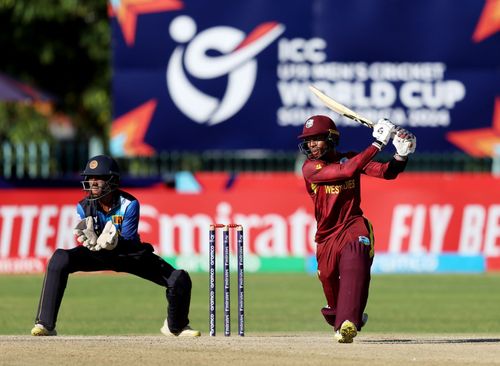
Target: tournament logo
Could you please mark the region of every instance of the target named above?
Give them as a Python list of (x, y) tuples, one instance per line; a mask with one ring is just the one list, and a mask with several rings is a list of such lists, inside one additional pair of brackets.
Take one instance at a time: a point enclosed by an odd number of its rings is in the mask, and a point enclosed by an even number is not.
[[(216, 26), (197, 33), (197, 25), (191, 17), (183, 15), (175, 18), (170, 25), (169, 31), (173, 40), (179, 44), (174, 50), (167, 65), (166, 76), (167, 87), (173, 101), (182, 113), (199, 124), (215, 125), (224, 121), (235, 115), (245, 105), (253, 90), (257, 73), (257, 62), (254, 58), (273, 42), (284, 32), (285, 28), (282, 24), (275, 22), (260, 23), (247, 37), (241, 30), (226, 26)], [(190, 80), (208, 80), (217, 78), (227, 75), (227, 85), (221, 100), (200, 90), (192, 84)]]

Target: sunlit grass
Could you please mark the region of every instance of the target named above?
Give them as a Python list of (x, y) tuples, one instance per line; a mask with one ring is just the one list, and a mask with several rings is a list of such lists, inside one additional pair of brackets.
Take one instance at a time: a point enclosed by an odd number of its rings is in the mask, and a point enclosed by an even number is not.
[[(500, 302), (500, 275), (496, 274), (478, 275), (373, 275), (367, 311), (371, 318), (364, 332), (401, 332), (484, 333), (500, 331), (500, 318), (497, 313)], [(58, 333), (66, 335), (95, 335), (158, 334), (166, 314), (165, 289), (128, 274), (71, 274), (57, 324)], [(325, 303), (320, 284), (316, 277), (306, 274), (247, 274), (245, 280), (246, 330), (248, 335), (254, 332), (275, 332), (330, 331), (319, 310)], [(0, 334), (28, 334), (33, 324), (43, 279), (42, 275), (2, 275), (0, 279)], [(206, 334), (208, 329), (208, 274), (192, 274), (193, 288), (190, 317), (191, 325)], [(232, 278), (232, 332), (237, 333), (237, 305), (236, 278)], [(222, 334), (222, 283), (218, 282), (217, 309), (217, 331)]]

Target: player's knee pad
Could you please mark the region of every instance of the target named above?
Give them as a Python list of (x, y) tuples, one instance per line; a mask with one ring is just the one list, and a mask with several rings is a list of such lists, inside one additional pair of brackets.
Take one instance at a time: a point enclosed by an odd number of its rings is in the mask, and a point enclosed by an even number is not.
[(192, 283), (189, 274), (184, 270), (174, 270), (168, 279), (167, 282), (169, 290), (170, 290), (177, 294), (190, 293), (192, 287)]
[(167, 281), (168, 285), (166, 295), (169, 303), (167, 316), (169, 329), (174, 332), (179, 331), (186, 326), (189, 322), (188, 316), (190, 303), (192, 283), (189, 274), (183, 270), (174, 270), (169, 277)]
[(66, 250), (61, 249), (57, 249), (52, 256), (48, 264), (48, 270), (51, 271), (61, 271), (67, 269), (69, 266), (69, 255)]

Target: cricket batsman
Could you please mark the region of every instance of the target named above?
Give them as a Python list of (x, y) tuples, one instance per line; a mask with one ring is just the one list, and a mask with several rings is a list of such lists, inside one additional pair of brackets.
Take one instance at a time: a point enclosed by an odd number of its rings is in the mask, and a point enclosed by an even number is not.
[[(374, 139), (362, 152), (341, 152), (337, 150), (340, 134), (333, 120), (325, 115), (314, 115), (305, 122), (302, 133), (298, 138), (302, 139), (298, 149), (307, 156), (302, 168), (306, 189), (314, 204), (317, 229), (315, 239), (317, 246), (318, 277), (322, 285), (327, 304), (321, 311), (327, 323), (334, 328), (336, 340), (340, 343), (352, 343), (354, 338), (367, 321), (367, 316), (364, 312), (368, 298), (370, 279), (370, 269), (373, 261), (375, 241), (372, 226), (364, 216), (360, 206), (361, 198), (360, 178), (362, 174), (387, 180), (396, 178), (406, 167), (408, 155), (414, 152), (416, 147), (416, 137), (408, 131), (395, 125), (386, 119), (379, 120), (374, 126), (372, 135)], [(391, 138), (396, 151), (392, 159), (385, 163), (371, 161), (390, 142)]]

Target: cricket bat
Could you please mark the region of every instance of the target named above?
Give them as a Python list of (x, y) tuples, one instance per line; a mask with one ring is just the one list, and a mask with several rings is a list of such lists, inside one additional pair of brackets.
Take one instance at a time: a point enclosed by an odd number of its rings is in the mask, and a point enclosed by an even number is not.
[(309, 85), (309, 89), (330, 109), (337, 113), (355, 121), (364, 125), (369, 128), (373, 128), (374, 122), (365, 117), (362, 116), (336, 101), (319, 90), (319, 89), (312, 85)]

